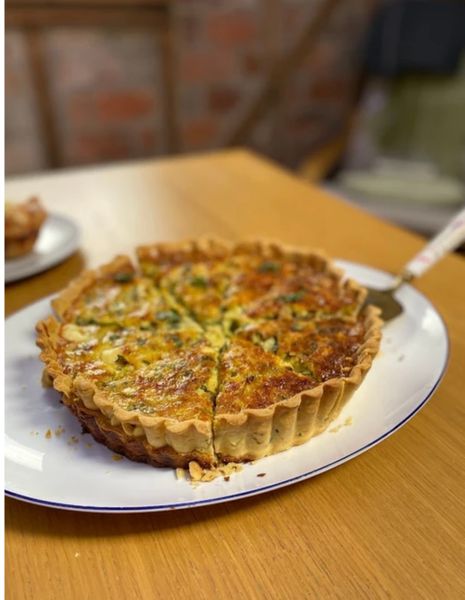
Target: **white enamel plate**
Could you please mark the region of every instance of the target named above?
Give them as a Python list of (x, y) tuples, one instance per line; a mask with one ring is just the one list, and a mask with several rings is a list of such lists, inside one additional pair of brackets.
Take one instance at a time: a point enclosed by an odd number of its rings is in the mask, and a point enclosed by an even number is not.
[[(40, 379), (42, 367), (35, 344), (34, 324), (49, 313), (49, 300), (40, 301), (8, 319), (6, 325), (6, 477), (6, 494), (30, 502), (59, 508), (95, 512), (141, 512), (183, 508), (228, 501), (270, 491), (314, 476), (337, 466), (367, 450), (397, 430), (423, 406), (433, 393), (444, 374), (448, 353), (447, 331), (441, 318), (429, 301), (412, 287), (406, 286), (397, 293), (406, 312), (385, 327), (381, 350), (363, 384), (328, 431), (303, 445), (247, 465), (228, 481), (218, 478), (212, 482), (193, 485), (186, 481), (176, 479), (174, 470), (154, 468), (124, 459), (120, 460), (109, 450), (94, 441), (89, 434), (82, 434), (79, 423), (60, 402), (57, 392), (42, 389)], [(388, 275), (370, 268), (340, 261), (348, 274), (362, 283), (382, 287), (391, 282)]]
[(42, 227), (38, 238), (34, 247), (33, 251), (21, 257), (10, 259), (5, 261), (5, 282), (10, 283), (36, 274), (44, 271), (61, 262), (77, 250), (79, 243), (79, 232), (77, 227), (74, 222), (63, 216), (57, 214), (53, 214), (48, 216)]

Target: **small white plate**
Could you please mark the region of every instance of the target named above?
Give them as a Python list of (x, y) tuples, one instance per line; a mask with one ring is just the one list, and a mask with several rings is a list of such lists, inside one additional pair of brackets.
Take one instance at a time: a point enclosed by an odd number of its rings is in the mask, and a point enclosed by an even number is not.
[[(33, 503), (65, 509), (95, 512), (143, 512), (192, 507), (233, 500), (269, 491), (309, 478), (339, 465), (372, 447), (406, 423), (430, 398), (444, 374), (448, 355), (448, 338), (444, 322), (429, 301), (412, 287), (406, 286), (397, 294), (406, 312), (385, 327), (381, 350), (363, 384), (328, 431), (303, 445), (245, 466), (227, 482), (221, 478), (194, 486), (186, 481), (178, 481), (172, 469), (157, 469), (125, 459), (116, 462), (111, 451), (96, 442), (87, 434), (81, 434), (79, 423), (59, 401), (58, 393), (40, 388), (40, 377), (42, 368), (35, 345), (34, 324), (49, 313), (49, 299), (42, 300), (9, 318), (6, 323), (6, 383), (5, 402), (6, 424), (6, 495)], [(391, 277), (374, 269), (340, 261), (350, 276), (364, 283), (382, 287), (390, 283)], [(59, 437), (54, 433), (61, 428), (65, 430)], [(53, 433), (50, 439), (45, 436), (48, 429)]]
[(74, 222), (63, 216), (56, 214), (51, 214), (47, 218), (42, 227), (38, 238), (34, 247), (33, 251), (22, 257), (11, 259), (5, 261), (5, 282), (10, 283), (39, 273), (52, 267), (61, 262), (77, 250), (79, 243), (79, 231)]

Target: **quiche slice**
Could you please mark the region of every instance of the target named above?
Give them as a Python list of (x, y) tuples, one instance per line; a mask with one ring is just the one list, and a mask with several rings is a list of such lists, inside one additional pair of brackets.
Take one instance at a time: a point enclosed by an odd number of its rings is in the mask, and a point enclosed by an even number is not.
[[(136, 307), (127, 286), (137, 286), (141, 282), (132, 271), (132, 281), (120, 281), (119, 273), (128, 272), (129, 259), (121, 257), (95, 272), (86, 272), (53, 302), (58, 318), (51, 317), (37, 324), (38, 344), (42, 351), (41, 357), (45, 364), (46, 380), (61, 393), (64, 401), (96, 439), (136, 460), (143, 460), (155, 465), (182, 466), (194, 459), (205, 467), (213, 463), (212, 430), (213, 399), (216, 383), (218, 347), (212, 335), (206, 336), (198, 325), (183, 315), (167, 317), (166, 306), (160, 305), (156, 290), (151, 290), (141, 301), (155, 297), (148, 314), (144, 307), (135, 318)], [(113, 305), (116, 296), (118, 307), (115, 314)], [(118, 280), (115, 293), (115, 274)], [(153, 320), (147, 321), (151, 312)]]
[(251, 319), (290, 319), (295, 318), (311, 320), (315, 320), (337, 316), (351, 318), (355, 317), (363, 302), (366, 294), (364, 290), (350, 280), (341, 280), (340, 274), (336, 271), (327, 271), (319, 272), (310, 266), (303, 266), (293, 275), (283, 278), (264, 295), (247, 304), (244, 309), (245, 314)]
[[(212, 439), (213, 396), (216, 390), (217, 350), (204, 338), (193, 339), (192, 332), (178, 332), (176, 341), (169, 333), (154, 335), (148, 340), (140, 335), (146, 332), (129, 333), (123, 346), (115, 346), (109, 340), (108, 332), (94, 331), (83, 341), (66, 340), (68, 324), (61, 324), (52, 317), (38, 325), (38, 343), (42, 350), (42, 359), (46, 366), (46, 376), (52, 386), (62, 394), (63, 400), (78, 417), (84, 427), (113, 450), (121, 452), (130, 458), (147, 462), (159, 466), (183, 466), (193, 459), (206, 467), (214, 461)], [(140, 340), (147, 342), (141, 348)], [(179, 349), (179, 338), (183, 347)]]
[(231, 281), (225, 300), (225, 306), (229, 309), (250, 307), (255, 301), (267, 298), (272, 291), (280, 288), (284, 283), (290, 281), (303, 271), (314, 274), (328, 271), (330, 267), (329, 262), (319, 253), (306, 254), (295, 251), (284, 251), (281, 245), (271, 243), (267, 244), (256, 242), (243, 242), (235, 246), (232, 252), (235, 260), (239, 262), (240, 266)]
[(299, 325), (298, 330), (292, 328), (292, 324), (281, 321), (265, 322), (239, 330), (224, 353), (220, 362), (218, 394), (216, 398), (214, 429), (216, 454), (224, 461), (253, 460), (303, 443), (324, 430), (338, 415), (360, 384), (371, 366), (373, 356), (377, 353), (380, 339), (378, 310), (369, 306), (359, 317), (356, 323), (338, 320)]
[(179, 244), (156, 244), (138, 249), (139, 267), (135, 267), (128, 257), (120, 256), (101, 268), (81, 274), (52, 304), (56, 315), (37, 323), (38, 342), (45, 367), (45, 381), (62, 394), (63, 401), (97, 440), (132, 459), (158, 466), (187, 467), (192, 460), (207, 468), (219, 461), (250, 461), (304, 442), (325, 429), (361, 382), (378, 350), (381, 324), (375, 308), (362, 308), (365, 290), (342, 276), (322, 254), (284, 248), (274, 243), (229, 243), (203, 239)]
[(315, 381), (311, 378), (294, 372), (277, 358), (260, 347), (245, 340), (233, 339), (223, 353), (219, 371), (219, 385), (216, 400), (214, 425), (215, 441), (215, 449), (220, 458), (225, 461), (252, 460), (290, 447), (296, 438), (302, 437), (302, 432), (295, 422), (297, 415), (296, 408), (298, 404), (295, 400), (301, 392), (314, 387)]

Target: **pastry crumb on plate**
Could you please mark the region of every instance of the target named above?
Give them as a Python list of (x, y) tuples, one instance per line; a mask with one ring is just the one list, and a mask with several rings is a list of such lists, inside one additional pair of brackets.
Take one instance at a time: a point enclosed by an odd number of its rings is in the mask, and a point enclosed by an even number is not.
[(217, 466), (207, 469), (203, 468), (195, 461), (190, 461), (188, 470), (180, 468), (176, 468), (176, 476), (178, 480), (183, 480), (188, 479), (188, 481), (192, 483), (209, 482), (219, 477), (223, 477), (224, 481), (229, 481), (231, 475), (242, 470), (242, 465), (237, 463), (219, 464)]
[(352, 417), (350, 416), (348, 417), (347, 417), (343, 423), (334, 427), (330, 429), (329, 430), (330, 433), (336, 433), (341, 429), (344, 427), (346, 427), (352, 425), (353, 421)]

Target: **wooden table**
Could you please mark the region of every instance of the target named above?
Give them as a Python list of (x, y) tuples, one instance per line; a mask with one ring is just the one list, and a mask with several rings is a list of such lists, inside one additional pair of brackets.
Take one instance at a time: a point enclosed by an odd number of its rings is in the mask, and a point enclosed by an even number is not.
[[(417, 283), (446, 319), (452, 341), (449, 369), (433, 399), (413, 420), (386, 441), (348, 463), (308, 481), (275, 492), (227, 504), (163, 513), (127, 515), (104, 515), (64, 512), (6, 499), (7, 599), (12, 600), (128, 599), (233, 598), (434, 598), (457, 599), (465, 596), (465, 399), (465, 260), (451, 255)], [(215, 154), (37, 176), (8, 182), (7, 197), (21, 199), (38, 192), (49, 209), (73, 216), (83, 229), (81, 251), (53, 270), (6, 288), (7, 314), (61, 288), (85, 266), (96, 266), (119, 252), (130, 251), (136, 243), (213, 233), (230, 239), (259, 235), (313, 247), (324, 247), (330, 254), (395, 272), (420, 247), (424, 240), (361, 212), (243, 150)]]

